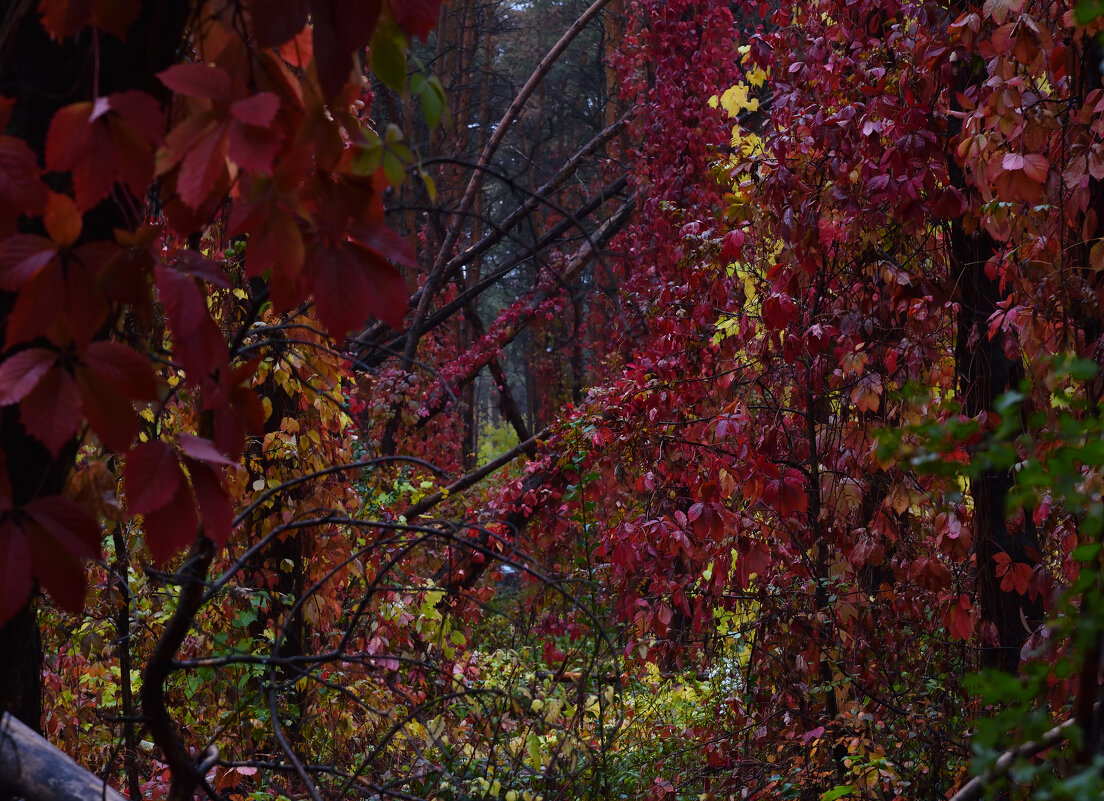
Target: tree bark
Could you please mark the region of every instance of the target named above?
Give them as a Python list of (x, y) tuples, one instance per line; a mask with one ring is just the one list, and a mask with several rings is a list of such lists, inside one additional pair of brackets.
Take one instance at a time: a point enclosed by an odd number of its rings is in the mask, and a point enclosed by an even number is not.
[(13, 716), (6, 713), (0, 716), (0, 795), (12, 798), (22, 798), (28, 801), (89, 801), (94, 798), (103, 801), (127, 801), (124, 797), (106, 785), (104, 781), (80, 766), (69, 757)]
[[(1009, 472), (989, 469), (971, 482), (977, 593), (980, 606), (983, 639), (995, 627), (996, 641), (982, 651), (982, 664), (1013, 673), (1018, 668), (1020, 650), (1029, 635), (1023, 621), (1034, 627), (1043, 617), (1042, 600), (1002, 590), (995, 557), (1001, 553), (1007, 554), (1014, 563), (1038, 564), (1040, 553), (1038, 538), (1029, 514), (1016, 523), (1008, 518), (1005, 505), (1014, 481)], [(999, 336), (990, 339), (987, 332), (989, 318), (996, 309), (999, 293), (997, 282), (986, 275), (985, 264), (997, 254), (997, 245), (985, 233), (966, 234), (956, 222), (952, 234), (952, 272), (959, 290), (959, 313), (956, 349), (956, 363), (964, 413), (971, 417), (992, 412), (998, 395), (1017, 386), (1023, 374), (1022, 366), (1007, 357)]]

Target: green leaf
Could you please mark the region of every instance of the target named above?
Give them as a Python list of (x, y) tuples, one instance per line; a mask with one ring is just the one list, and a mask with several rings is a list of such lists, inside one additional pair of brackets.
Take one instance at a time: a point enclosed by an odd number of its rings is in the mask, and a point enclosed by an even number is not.
[(1090, 562), (1096, 559), (1102, 547), (1101, 543), (1087, 543), (1077, 547), (1072, 553), (1074, 558), (1081, 562)]
[(366, 126), (360, 130), (363, 138), (362, 145), (367, 148), (377, 147), (381, 146), (383, 141), (380, 137), (372, 128)]
[(393, 123), (389, 123), (385, 131), (385, 140), (388, 145), (391, 146), (403, 141), (404, 135), (400, 127)]
[(840, 785), (821, 794), (820, 801), (835, 801), (846, 796), (854, 794), (855, 790), (854, 785)]
[(394, 152), (388, 150), (383, 153), (382, 162), (384, 173), (388, 181), (392, 186), (397, 187), (401, 185), (405, 176), (405, 169), (401, 160)]
[(381, 25), (371, 38), (370, 55), (372, 72), (387, 86), (397, 92), (402, 93), (405, 86), (407, 69), (405, 51), (405, 39), (394, 25)]
[(384, 150), (379, 146), (371, 146), (373, 147), (359, 148), (354, 151), (352, 168), (354, 172), (359, 175), (373, 175), (380, 166)]
[(423, 114), (430, 129), (436, 129), (440, 123), (444, 108), (442, 101), (434, 90), (426, 85), (425, 90), (420, 93)]

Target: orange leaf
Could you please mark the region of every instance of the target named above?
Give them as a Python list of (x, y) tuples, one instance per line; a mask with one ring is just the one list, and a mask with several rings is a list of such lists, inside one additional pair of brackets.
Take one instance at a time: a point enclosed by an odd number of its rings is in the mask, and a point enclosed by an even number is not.
[(48, 198), (44, 218), (44, 222), (47, 232), (52, 240), (62, 247), (71, 247), (80, 236), (83, 224), (82, 216), (75, 202), (66, 195), (50, 192)]

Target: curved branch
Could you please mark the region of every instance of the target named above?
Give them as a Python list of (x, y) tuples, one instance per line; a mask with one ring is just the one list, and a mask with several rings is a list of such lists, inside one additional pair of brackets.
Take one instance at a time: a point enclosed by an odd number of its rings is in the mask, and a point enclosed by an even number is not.
[(1017, 760), (1030, 758), (1065, 741), (1077, 725), (1076, 718), (1071, 718), (1046, 731), (1038, 741), (1029, 741), (1002, 753), (991, 767), (981, 774), (972, 779), (956, 792), (948, 801), (974, 801), (982, 796), (987, 787), (1010, 771)]

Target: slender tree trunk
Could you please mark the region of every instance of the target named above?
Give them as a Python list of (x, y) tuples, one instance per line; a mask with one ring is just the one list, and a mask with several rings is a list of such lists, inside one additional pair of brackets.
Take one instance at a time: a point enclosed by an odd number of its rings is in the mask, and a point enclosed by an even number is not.
[[(1009, 471), (988, 470), (971, 482), (974, 543), (983, 643), (982, 664), (1014, 673), (1019, 663), (1019, 653), (1029, 634), (1024, 622), (1033, 627), (1043, 618), (1042, 600), (1001, 590), (996, 555), (1006, 553), (1014, 563), (1037, 565), (1040, 557), (1038, 538), (1029, 513), (1016, 522), (1006, 514), (1006, 503), (1014, 482)], [(972, 417), (994, 411), (995, 400), (1004, 392), (1017, 386), (1023, 375), (1022, 365), (1007, 358), (1000, 337), (988, 338), (988, 322), (1000, 297), (997, 282), (986, 275), (985, 265), (997, 252), (996, 243), (983, 233), (966, 234), (956, 222), (951, 235), (951, 266), (958, 287), (960, 304), (956, 349), (958, 380), (965, 414)]]

